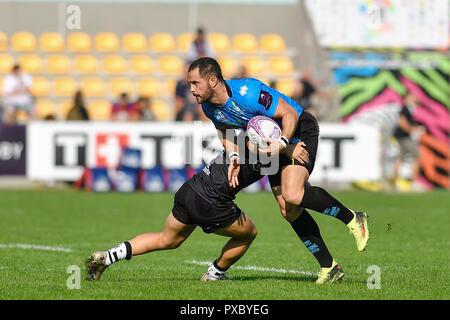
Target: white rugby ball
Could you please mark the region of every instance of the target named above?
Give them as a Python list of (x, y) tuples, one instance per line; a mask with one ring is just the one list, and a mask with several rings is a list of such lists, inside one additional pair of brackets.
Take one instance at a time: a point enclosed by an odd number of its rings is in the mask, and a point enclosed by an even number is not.
[(250, 142), (255, 146), (259, 148), (264, 149), (268, 147), (267, 143), (263, 139), (271, 138), (274, 139), (279, 139), (281, 136), (281, 129), (277, 123), (272, 119), (268, 117), (264, 116), (255, 116), (248, 122), (247, 129), (247, 134)]

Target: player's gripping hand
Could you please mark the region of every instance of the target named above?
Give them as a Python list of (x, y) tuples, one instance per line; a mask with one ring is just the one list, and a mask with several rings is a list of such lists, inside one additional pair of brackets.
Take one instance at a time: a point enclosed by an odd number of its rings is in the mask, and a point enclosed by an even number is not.
[(268, 147), (266, 148), (258, 148), (258, 152), (262, 154), (264, 154), (270, 157), (278, 154), (282, 152), (286, 148), (280, 143), (279, 139), (265, 138), (261, 139), (266, 143)]
[(289, 144), (284, 151), (287, 156), (298, 161), (302, 164), (305, 164), (309, 162), (309, 154), (306, 149), (305, 150), (306, 145), (303, 141), (295, 144)]
[(228, 168), (228, 177), (229, 185), (234, 188), (235, 188), (239, 185), (238, 176), (238, 175), (240, 171), (239, 157), (234, 157), (230, 159), (230, 164)]

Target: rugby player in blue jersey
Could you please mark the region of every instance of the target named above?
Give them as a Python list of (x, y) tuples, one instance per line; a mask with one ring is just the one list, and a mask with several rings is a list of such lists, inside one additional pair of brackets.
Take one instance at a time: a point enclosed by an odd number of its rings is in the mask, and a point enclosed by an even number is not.
[(268, 140), (269, 148), (257, 152), (270, 155), (279, 154), (279, 169), (277, 173), (269, 176), (272, 191), (279, 205), (282, 216), (288, 221), (303, 243), (318, 261), (321, 267), (317, 283), (333, 282), (343, 278), (344, 273), (329, 252), (321, 236), (317, 224), (305, 208), (335, 217), (346, 224), (354, 236), (359, 251), (363, 251), (366, 247), (369, 236), (367, 213), (351, 211), (322, 188), (310, 185), (307, 180), (313, 171), (318, 143), (319, 129), (316, 119), (293, 100), (274, 89), (255, 79), (224, 80), (218, 62), (212, 58), (206, 57), (195, 60), (189, 67), (188, 76), (191, 92), (201, 105), (206, 116), (211, 119), (217, 129), (224, 148), (230, 156), (231, 164), (228, 168), (228, 179), (231, 187), (237, 187), (239, 183), (240, 159), (238, 145), (228, 129), (246, 129), (248, 121), (255, 116), (262, 115), (273, 119), (281, 125), (282, 137), (278, 140)]

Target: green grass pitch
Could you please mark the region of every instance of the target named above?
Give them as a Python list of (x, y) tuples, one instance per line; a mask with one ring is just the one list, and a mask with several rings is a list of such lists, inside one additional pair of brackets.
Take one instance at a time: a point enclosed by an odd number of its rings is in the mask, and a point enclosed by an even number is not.
[[(319, 226), (330, 251), (346, 273), (345, 280), (340, 284), (319, 286), (314, 283), (319, 268), (317, 262), (299, 240), (290, 226), (281, 216), (271, 193), (239, 194), (236, 202), (254, 221), (258, 229), (258, 235), (246, 254), (227, 272), (233, 281), (203, 283), (198, 280), (207, 268), (206, 263), (215, 259), (228, 238), (204, 234), (199, 227), (182, 246), (174, 250), (154, 252), (117, 263), (107, 269), (100, 281), (95, 283), (84, 280), (84, 261), (92, 251), (108, 249), (141, 233), (160, 231), (172, 207), (173, 193), (155, 194), (138, 193), (130, 194), (96, 194), (66, 190), (2, 191), (0, 193), (0, 299), (78, 299), (223, 300), (384, 299), (449, 299), (450, 267), (449, 258), (450, 193), (442, 191), (420, 194), (394, 194), (355, 192), (330, 192), (350, 208), (366, 211), (370, 215), (369, 224), (372, 235), (366, 252), (357, 252), (355, 243), (346, 226), (336, 219), (311, 211)], [(367, 281), (374, 273), (367, 273), (370, 266), (378, 266), (380, 289), (368, 288)], [(76, 273), (68, 273), (72, 265), (81, 269), (80, 289), (72, 289), (68, 287)]]

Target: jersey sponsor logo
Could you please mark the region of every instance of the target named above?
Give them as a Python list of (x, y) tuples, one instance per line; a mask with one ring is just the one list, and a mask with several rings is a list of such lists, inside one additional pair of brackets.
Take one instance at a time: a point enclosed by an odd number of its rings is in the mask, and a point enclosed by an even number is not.
[(246, 95), (248, 91), (248, 87), (245, 85), (241, 87), (240, 88), (239, 92), (241, 96), (242, 96)]
[(223, 120), (227, 119), (227, 118), (224, 113), (223, 113), (220, 111), (216, 111), (216, 115), (215, 116), (217, 120)]
[(265, 108), (267, 111), (270, 107), (272, 103), (273, 98), (271, 94), (269, 92), (262, 90), (261, 89), (258, 101), (258, 103), (265, 107)]

